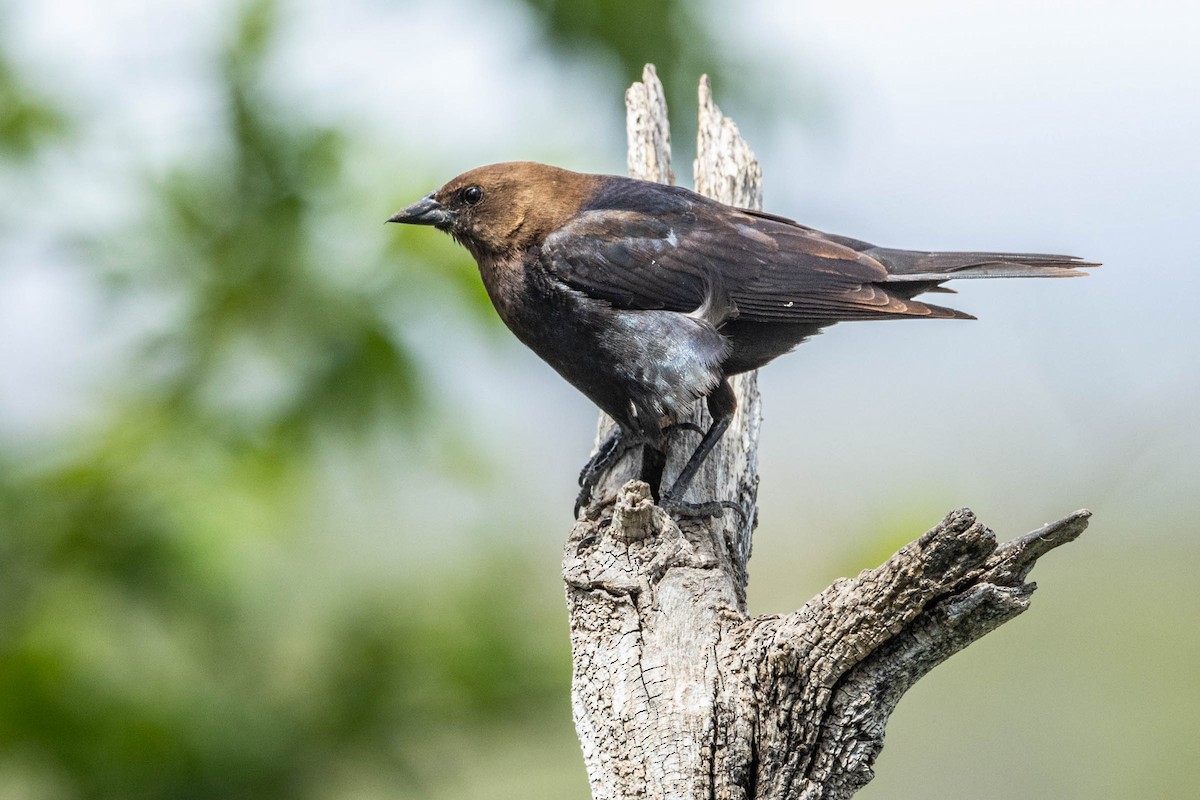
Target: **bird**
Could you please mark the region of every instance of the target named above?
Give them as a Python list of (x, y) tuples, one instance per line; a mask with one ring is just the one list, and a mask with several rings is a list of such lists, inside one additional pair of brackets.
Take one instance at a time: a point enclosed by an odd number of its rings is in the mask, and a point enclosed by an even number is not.
[[(489, 164), (466, 172), (388, 218), (387, 222), (430, 226), (447, 233), (475, 257), (486, 292), (501, 319), (519, 339), (616, 422), (616, 427), (581, 471), (576, 517), (607, 469), (628, 449), (637, 446), (660, 457), (644, 459), (644, 474), (659, 505), (672, 512), (714, 514), (731, 502), (685, 503), (684, 495), (705, 459), (728, 427), (737, 404), (728, 378), (764, 366), (828, 326), (845, 321), (896, 319), (975, 319), (965, 312), (915, 299), (919, 294), (955, 291), (942, 284), (965, 278), (1072, 277), (1100, 264), (1065, 255), (985, 252), (930, 252), (888, 248), (810, 228), (784, 216), (722, 204), (685, 188), (612, 175), (580, 173), (534, 161)], [(674, 426), (695, 427), (683, 421), (702, 398), (713, 419), (672, 485), (664, 491), (660, 485), (666, 432)]]

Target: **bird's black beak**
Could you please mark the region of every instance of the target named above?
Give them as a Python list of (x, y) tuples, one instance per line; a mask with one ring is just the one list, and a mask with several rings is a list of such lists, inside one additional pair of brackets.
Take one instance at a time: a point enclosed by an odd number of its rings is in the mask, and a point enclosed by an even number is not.
[(455, 222), (456, 214), (442, 205), (431, 194), (405, 208), (388, 218), (387, 222), (426, 225), (432, 225), (439, 228), (448, 228)]

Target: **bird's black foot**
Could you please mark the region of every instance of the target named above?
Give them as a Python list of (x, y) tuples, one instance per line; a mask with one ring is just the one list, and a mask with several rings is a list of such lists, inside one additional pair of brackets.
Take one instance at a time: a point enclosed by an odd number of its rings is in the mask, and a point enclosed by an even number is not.
[(582, 467), (577, 482), (582, 487), (590, 481), (594, 482), (597, 475), (614, 462), (621, 451), (622, 438), (621, 429), (617, 426), (598, 447), (587, 463)]
[(671, 515), (677, 517), (694, 518), (719, 516), (726, 510), (731, 510), (737, 513), (743, 525), (747, 522), (747, 515), (745, 510), (738, 504), (732, 501), (722, 500), (696, 503), (688, 502), (673, 497), (670, 491), (661, 500), (659, 505)]
[(578, 481), (581, 488), (575, 503), (574, 514), (577, 519), (580, 511), (590, 501), (593, 490), (603, 476), (620, 458), (625, 452), (636, 446), (640, 446), (642, 442), (632, 441), (623, 435), (622, 430), (617, 426), (600, 445), (581, 470)]
[(675, 422), (664, 428), (664, 434), (674, 430), (680, 430), (687, 431), (698, 434), (702, 436), (706, 433), (705, 429), (694, 423), (690, 422)]

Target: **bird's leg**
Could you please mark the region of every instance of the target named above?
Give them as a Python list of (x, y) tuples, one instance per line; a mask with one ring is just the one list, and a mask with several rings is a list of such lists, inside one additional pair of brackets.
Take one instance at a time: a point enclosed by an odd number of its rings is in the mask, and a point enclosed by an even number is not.
[(642, 474), (642, 480), (648, 483), (652, 488), (652, 494), (655, 504), (660, 503), (662, 488), (661, 483), (667, 460), (667, 450), (669, 437), (673, 431), (684, 431), (703, 436), (707, 431), (697, 424), (687, 421), (669, 422), (662, 428), (657, 447), (648, 442), (643, 451)]
[[(725, 509), (735, 510), (745, 520), (745, 511), (735, 502), (722, 500), (699, 503), (685, 503), (682, 498), (707, 457), (730, 425), (736, 406), (736, 398), (729, 383), (725, 381), (707, 397), (707, 404), (713, 421), (681, 471), (672, 487), (664, 493), (659, 504), (667, 510), (691, 516), (715, 516)], [(696, 428), (690, 423), (681, 423), (680, 427)]]
[(715, 419), (670, 489), (662, 495), (659, 505), (668, 511), (675, 512), (688, 516), (717, 516), (724, 508), (736, 511), (745, 519), (745, 512), (736, 502), (723, 500), (694, 503), (685, 502), (682, 498), (706, 458), (729, 426), (730, 418)]
[(652, 498), (656, 504), (660, 502), (662, 477), (667, 463), (664, 443), (657, 446), (652, 443), (648, 442), (644, 445), (643, 450), (640, 479), (647, 483), (651, 488)]

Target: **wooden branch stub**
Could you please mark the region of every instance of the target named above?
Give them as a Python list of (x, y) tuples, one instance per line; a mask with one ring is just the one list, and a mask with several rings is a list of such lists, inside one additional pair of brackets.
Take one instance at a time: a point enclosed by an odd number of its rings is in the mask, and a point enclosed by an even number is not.
[(642, 481), (631, 481), (623, 487), (615, 505), (611, 525), (611, 533), (614, 538), (632, 541), (659, 533), (665, 526), (668, 517), (665, 511), (654, 504), (650, 486)]
[(849, 798), (873, 777), (872, 765), (882, 746), (887, 720), (902, 695), (934, 666), (1028, 608), (1035, 585), (1024, 581), (1037, 558), (1080, 536), (1091, 514), (1084, 510), (998, 547), (994, 534), (962, 508), (874, 569), (837, 581), (790, 616), (746, 619), (727, 573), (730, 566), (712, 539), (694, 527), (656, 516), (645, 534), (628, 538), (617, 523), (600, 530), (590, 521), (578, 522), (568, 542), (564, 568), (575, 658), (574, 706), (595, 798), (689, 798), (699, 796), (751, 799)]
[(672, 167), (671, 142), (664, 89), (652, 64), (646, 64), (643, 71), (643, 81), (633, 83), (626, 93), (628, 155), (627, 159), (628, 175), (639, 179), (674, 185), (675, 177)]
[(761, 168), (746, 142), (742, 139), (735, 123), (720, 112), (713, 99), (709, 76), (702, 75), (699, 85), (699, 118), (697, 156), (694, 163), (695, 191), (732, 206), (762, 210), (762, 173)]

